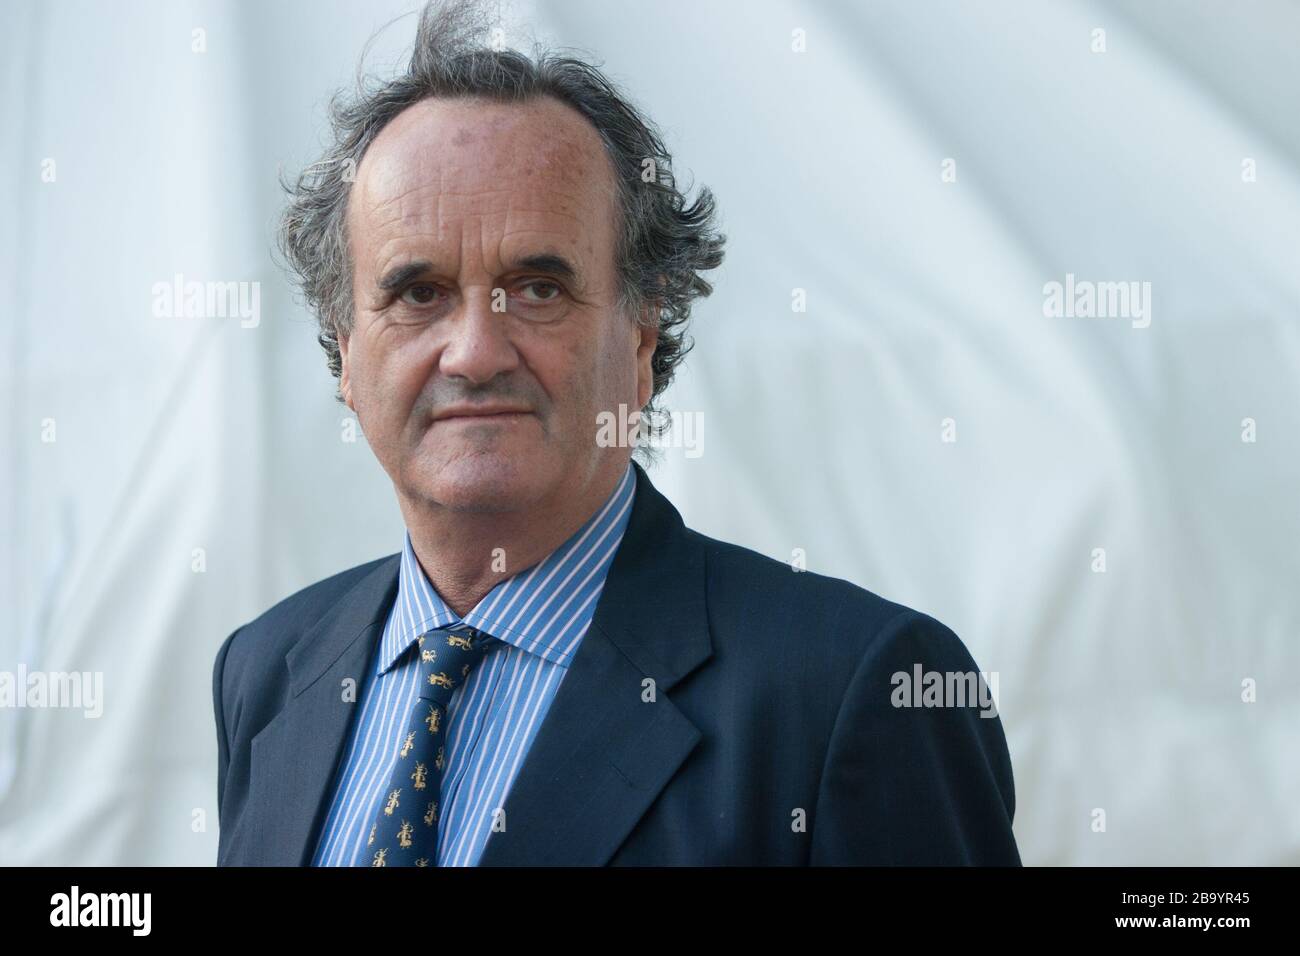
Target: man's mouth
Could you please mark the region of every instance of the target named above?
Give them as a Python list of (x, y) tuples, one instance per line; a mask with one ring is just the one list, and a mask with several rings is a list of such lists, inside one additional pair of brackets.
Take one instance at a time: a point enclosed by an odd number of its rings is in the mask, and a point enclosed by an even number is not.
[(434, 421), (454, 421), (461, 420), (473, 422), (496, 421), (505, 424), (532, 414), (531, 410), (521, 408), (514, 406), (461, 406), (443, 410), (434, 416)]

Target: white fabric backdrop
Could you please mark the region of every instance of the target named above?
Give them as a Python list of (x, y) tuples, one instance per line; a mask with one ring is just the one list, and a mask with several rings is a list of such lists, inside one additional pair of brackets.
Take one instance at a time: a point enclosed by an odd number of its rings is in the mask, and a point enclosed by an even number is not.
[[(786, 560), (801, 547), (810, 566), (934, 614), (954, 628), (985, 670), (996, 671), (1017, 784), (1016, 833), (1027, 864), (1300, 864), (1298, 481), (1300, 477), (1300, 85), (1293, 55), (1300, 11), (1278, 0), (1239, 9), (1211, 3), (562, 3), (515, 6), (541, 37), (591, 50), (665, 129), (682, 178), (716, 190), (730, 247), (714, 296), (697, 307), (694, 350), (668, 404), (703, 417), (703, 456), (668, 448), (652, 476), (694, 528)], [(328, 92), (350, 81), (365, 38), (414, 4), (89, 2), (13, 3), (6, 32), (0, 288), (6, 320), (0, 670), (103, 671), (104, 716), (54, 709), (0, 710), (0, 864), (211, 864), (216, 857), (215, 748), (209, 684), (213, 654), (229, 632), (298, 587), (399, 547), (402, 525), (387, 481), (363, 443), (341, 441), (344, 418), (310, 323), (270, 258), (279, 163), (295, 171), (316, 155)], [(1125, 319), (1044, 318), (1042, 286), (1066, 277), (1152, 283), (1152, 325), (1137, 330)], [(261, 320), (154, 318), (150, 290), (179, 272), (191, 279), (261, 282)], [(371, 66), (397, 63), (414, 29), (410, 17), (386, 29), (371, 51)], [(792, 289), (807, 290), (807, 312), (791, 312)], [(956, 160), (957, 182), (940, 182), (943, 159)], [(206, 30), (207, 52), (191, 52), (192, 29)], [(1090, 52), (1094, 28), (1106, 30), (1106, 53)], [(1257, 681), (1258, 702), (1241, 702), (1245, 678)], [(1106, 548), (1107, 572), (1093, 572), (1093, 548)], [(795, 28), (806, 30), (807, 52), (790, 51)], [(1240, 440), (1246, 417), (1257, 421), (1257, 442)], [(954, 419), (957, 441), (940, 441), (943, 419)], [(1245, 157), (1256, 161), (1257, 182), (1241, 181)]]

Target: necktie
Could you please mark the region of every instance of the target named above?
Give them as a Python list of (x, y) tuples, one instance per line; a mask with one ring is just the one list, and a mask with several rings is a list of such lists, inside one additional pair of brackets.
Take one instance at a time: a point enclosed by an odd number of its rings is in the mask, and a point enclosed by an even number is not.
[(440, 791), (445, 755), (447, 705), (455, 688), (465, 681), (493, 638), (470, 627), (465, 630), (436, 629), (417, 639), (420, 665), (419, 693), (404, 730), (395, 744), (395, 763), (368, 841), (370, 866), (436, 866)]

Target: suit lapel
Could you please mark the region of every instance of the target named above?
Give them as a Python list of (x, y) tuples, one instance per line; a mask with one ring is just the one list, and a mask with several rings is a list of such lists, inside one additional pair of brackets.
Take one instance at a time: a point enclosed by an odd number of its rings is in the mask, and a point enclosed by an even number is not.
[(711, 655), (706, 609), (704, 555), (700, 543), (688, 534), (676, 509), (654, 487), (636, 462), (637, 489), (632, 514), (604, 585), (591, 626), (584, 637), (504, 803), (504, 828), (490, 835), (479, 865), (605, 865), (701, 738), (700, 730), (668, 699), (667, 691)]
[[(361, 705), (359, 697), (363, 680), (396, 594), (400, 554), (384, 560), (349, 591), (288, 651), (285, 660), (290, 678), (289, 697), (280, 713), (253, 738), (251, 745), (251, 774), (249, 806), (254, 815), (245, 849), (246, 861), (254, 865), (308, 866), (327, 807), (328, 786), (332, 783), (354, 713)], [(343, 700), (344, 680), (354, 680), (354, 701)]]

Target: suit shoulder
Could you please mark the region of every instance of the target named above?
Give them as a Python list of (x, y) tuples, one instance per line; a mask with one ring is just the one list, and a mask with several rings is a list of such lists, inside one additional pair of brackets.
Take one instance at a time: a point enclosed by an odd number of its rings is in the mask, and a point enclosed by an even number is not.
[(896, 617), (913, 610), (846, 579), (799, 569), (746, 547), (689, 531), (704, 548), (708, 568), (710, 605), (724, 608), (733, 605), (780, 607), (812, 625), (838, 632), (845, 623), (853, 622), (850, 632), (861, 635), (875, 633)]
[(924, 670), (967, 673), (978, 670), (966, 646), (951, 628), (930, 614), (885, 597), (848, 580), (808, 571), (796, 571), (792, 566), (745, 547), (691, 532), (705, 554), (708, 620), (715, 653), (732, 660), (746, 662), (784, 659), (791, 645), (800, 648), (798, 670), (819, 698), (839, 703), (855, 679), (869, 683), (874, 691), (884, 687), (883, 700), (888, 700), (889, 681), (894, 674), (921, 666)]
[(260, 657), (276, 649), (282, 653), (326, 614), (346, 592), (382, 564), (399, 559), (400, 555), (393, 554), (355, 566), (311, 584), (286, 597), (258, 616), (240, 627), (226, 639), (220, 654), (238, 659), (250, 651)]

